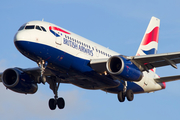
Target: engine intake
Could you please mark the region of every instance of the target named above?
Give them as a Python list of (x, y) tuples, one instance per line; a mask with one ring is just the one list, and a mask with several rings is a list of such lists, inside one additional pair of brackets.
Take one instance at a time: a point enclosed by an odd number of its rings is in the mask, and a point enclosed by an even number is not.
[(140, 81), (142, 77), (142, 73), (137, 67), (134, 63), (127, 59), (122, 56), (111, 56), (113, 57), (109, 58), (106, 64), (106, 67), (109, 73), (115, 77), (117, 77), (119, 79), (124, 79), (128, 81)]
[(16, 68), (10, 68), (6, 70), (5, 70), (2, 75), (2, 81), (5, 87), (6, 87), (12, 90), (13, 91), (20, 93), (30, 94), (34, 94), (37, 90), (38, 88), (37, 84), (33, 82), (33, 81), (29, 76), (29, 75), (20, 70)]

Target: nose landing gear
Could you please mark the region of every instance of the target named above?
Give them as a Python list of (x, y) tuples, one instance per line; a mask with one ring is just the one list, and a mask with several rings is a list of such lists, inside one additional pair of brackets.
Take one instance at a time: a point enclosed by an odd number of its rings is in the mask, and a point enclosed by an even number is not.
[(43, 75), (48, 64), (48, 62), (46, 62), (43, 60), (39, 62), (38, 61), (38, 65), (41, 69), (41, 72), (39, 78), (38, 77), (38, 82), (41, 83), (45, 84), (46, 80), (46, 77)]

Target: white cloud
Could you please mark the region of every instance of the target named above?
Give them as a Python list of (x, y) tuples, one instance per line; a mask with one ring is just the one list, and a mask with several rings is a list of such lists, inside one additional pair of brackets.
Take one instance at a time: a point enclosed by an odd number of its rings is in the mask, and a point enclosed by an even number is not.
[(0, 114), (1, 112), (0, 118), (4, 120), (18, 119), (45, 119), (43, 120), (55, 119), (60, 118), (64, 120), (68, 120), (73, 119), (73, 115), (74, 116), (77, 114), (82, 114), (84, 113), (82, 112), (87, 110), (87, 104), (86, 100), (82, 100), (82, 97), (80, 97), (84, 94), (79, 91), (75, 90), (74, 90), (62, 92), (58, 93), (65, 99), (66, 105), (64, 109), (62, 110), (57, 109), (53, 111), (50, 110), (48, 106), (48, 99), (49, 101), (50, 97), (53, 97), (53, 94), (47, 93), (49, 92), (39, 90), (36, 94), (32, 95), (25, 95), (13, 92), (10, 90), (6, 90), (2, 83), (1, 85), (0, 83), (0, 97), (1, 95), (0, 104)]
[(7, 67), (6, 68), (7, 61), (5, 59), (1, 59), (0, 62), (0, 72), (4, 71)]

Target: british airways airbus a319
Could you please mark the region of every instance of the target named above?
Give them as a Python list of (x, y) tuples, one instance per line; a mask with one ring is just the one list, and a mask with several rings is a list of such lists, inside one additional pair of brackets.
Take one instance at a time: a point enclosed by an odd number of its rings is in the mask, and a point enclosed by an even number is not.
[(102, 90), (106, 92), (117, 94), (117, 97), (120, 102), (124, 102), (126, 97), (128, 101), (134, 100), (134, 94), (147, 93), (159, 90), (165, 89), (166, 85), (165, 82), (180, 80), (180, 75), (164, 77), (160, 77), (155, 73), (155, 68), (170, 65), (175, 68), (177, 68), (176, 64), (180, 62), (180, 52), (160, 54), (156, 54), (158, 46), (158, 41), (160, 21), (158, 18), (152, 17), (135, 56), (126, 56), (118, 53), (80, 36), (49, 22), (39, 21), (34, 21), (28, 22), (21, 26), (14, 37), (14, 43), (16, 47), (24, 56), (37, 63), (39, 65), (34, 68), (27, 68), (27, 69), (15, 67), (16, 68), (9, 68), (0, 74), (0, 80), (4, 85), (7, 88), (15, 92), (26, 94), (34, 94), (38, 89), (38, 84), (45, 83), (47, 82), (54, 94), (54, 98), (49, 99), (49, 108), (54, 111), (57, 107), (62, 110), (65, 106), (65, 102), (63, 98), (58, 96), (58, 90), (60, 83), (69, 83), (85, 89), (96, 90)]

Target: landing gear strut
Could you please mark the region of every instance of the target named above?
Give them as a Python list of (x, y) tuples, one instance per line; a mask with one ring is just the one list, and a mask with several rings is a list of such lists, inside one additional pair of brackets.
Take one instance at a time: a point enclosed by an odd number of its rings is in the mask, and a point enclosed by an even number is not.
[(58, 91), (57, 93), (60, 84), (61, 83), (57, 81), (56, 78), (51, 78), (51, 80), (50, 81), (46, 81), (50, 84), (50, 89), (53, 90), (54, 95), (55, 95), (53, 99), (52, 97), (49, 101), (49, 107), (51, 110), (55, 110), (57, 105), (59, 109), (63, 109), (65, 106), (65, 102), (63, 98), (62, 97), (58, 98)]
[(48, 63), (43, 60), (42, 59), (39, 63), (38, 61), (38, 65), (41, 69), (41, 74), (39, 78), (38, 77), (38, 82), (41, 83), (41, 81), (44, 85), (46, 81), (46, 77), (43, 75), (47, 66)]
[(62, 97), (58, 98), (58, 89), (60, 84), (60, 80), (57, 80), (55, 76), (47, 77), (47, 81), (46, 79), (46, 75), (45, 77), (44, 74), (46, 68), (48, 64), (48, 63), (43, 60), (42, 60), (37, 63), (40, 68), (41, 71), (39, 72), (41, 72), (39, 77), (38, 79), (38, 83), (42, 83), (45, 84), (45, 82), (49, 82), (48, 83), (50, 86), (50, 88), (53, 92), (55, 96), (49, 100), (49, 107), (51, 110), (55, 110), (57, 105), (59, 109), (63, 109), (65, 106), (65, 102), (63, 98)]
[(128, 101), (132, 101), (134, 98), (134, 94), (132, 90), (131, 89), (127, 90), (127, 81), (122, 81), (124, 82), (121, 81), (124, 87), (122, 92), (121, 90), (117, 95), (118, 99), (120, 102), (124, 102), (125, 101), (125, 97), (126, 97)]

